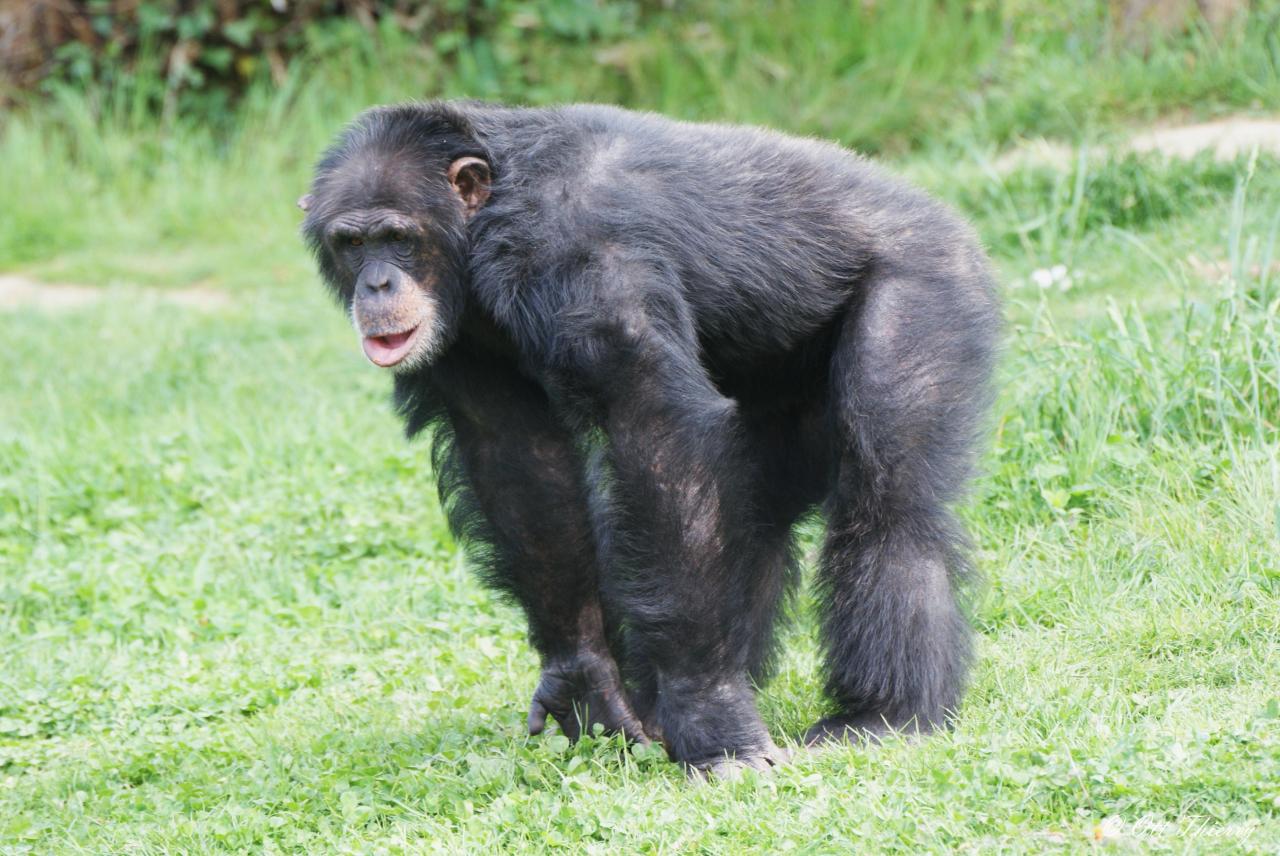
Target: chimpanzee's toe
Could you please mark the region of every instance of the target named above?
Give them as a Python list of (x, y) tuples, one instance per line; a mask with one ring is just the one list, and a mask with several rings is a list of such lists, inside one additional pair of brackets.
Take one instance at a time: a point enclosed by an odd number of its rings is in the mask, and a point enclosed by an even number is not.
[(730, 756), (728, 755), (702, 762), (686, 764), (686, 770), (690, 778), (696, 781), (707, 782), (715, 780), (732, 781), (741, 777), (745, 770), (751, 769), (761, 773), (768, 773), (774, 768), (788, 763), (791, 759), (791, 751), (780, 748), (771, 742), (758, 753), (746, 753)]

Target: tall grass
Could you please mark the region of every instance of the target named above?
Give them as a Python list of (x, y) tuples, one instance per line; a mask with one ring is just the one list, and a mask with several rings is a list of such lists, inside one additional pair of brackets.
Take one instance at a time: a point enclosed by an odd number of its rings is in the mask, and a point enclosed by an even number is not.
[[(1128, 275), (1142, 277), (1138, 291), (1163, 293), (1164, 301), (1139, 303), (1098, 295), (1103, 311), (1084, 324), (1065, 318), (1044, 295), (1030, 304), (1012, 327), (1013, 370), (1004, 382), (1006, 404), (993, 464), (991, 492), (1018, 495), (1021, 501), (998, 503), (1011, 520), (1027, 523), (1061, 515), (1089, 517), (1118, 496), (1131, 496), (1136, 479), (1167, 477), (1170, 466), (1190, 474), (1191, 503), (1209, 496), (1233, 475), (1257, 471), (1270, 480), (1272, 503), (1280, 497), (1280, 466), (1275, 457), (1280, 438), (1280, 278), (1275, 261), (1280, 214), (1273, 191), (1265, 200), (1263, 229), (1252, 228), (1247, 201), (1257, 158), (1240, 167), (1230, 200), (1223, 263), (1207, 274), (1184, 262), (1169, 262), (1140, 234), (1107, 225), (1097, 240), (1111, 243), (1113, 251), (1138, 259)], [(1280, 506), (1257, 509), (1264, 519), (1274, 518), (1280, 536)]]
[(923, 147), (996, 146), (1018, 136), (1065, 133), (1172, 109), (1216, 110), (1280, 102), (1275, 9), (1263, 3), (1247, 26), (1220, 38), (1199, 31), (1136, 51), (1112, 43), (1102, 0), (1070, 8), (1040, 4), (988, 5), (956, 0), (907, 0), (901, 3), (786, 2), (758, 7), (709, 1), (650, 9), (635, 28), (619, 29), (597, 21), (587, 39), (503, 23), (489, 40), (442, 51), (387, 27), (373, 35), (343, 26), (321, 30), (278, 86), (265, 79), (251, 89), (229, 122), (214, 124), (202, 115), (154, 115), (147, 109), (164, 82), (141, 73), (118, 85), (91, 91), (55, 87), (52, 98), (0, 117), (0, 265), (27, 264), (83, 246), (192, 240), (255, 243), (255, 235), (283, 233), (290, 221), (287, 203), (305, 184), (308, 164), (344, 121), (369, 104), (417, 97), (473, 96), (532, 103), (601, 99), (691, 118), (757, 122), (830, 138), (870, 151), (905, 152)]

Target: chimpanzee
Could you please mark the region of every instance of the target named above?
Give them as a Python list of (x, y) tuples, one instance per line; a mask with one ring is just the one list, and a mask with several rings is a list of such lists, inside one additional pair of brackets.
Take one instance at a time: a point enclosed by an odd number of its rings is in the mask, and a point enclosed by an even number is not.
[(999, 320), (991, 270), (971, 230), (948, 209), (838, 146), (748, 127), (688, 123), (596, 104), (534, 109), (449, 101), (380, 107), (360, 115), (319, 162), (305, 209), (304, 233), (326, 282), (351, 316), (369, 361), (394, 371), (395, 400), (411, 436), (429, 427), (443, 507), (488, 582), (523, 606), (543, 669), (528, 716), (529, 733), (541, 733), (549, 713), (571, 739), (594, 728), (663, 742), (671, 758), (698, 776), (767, 767), (784, 759), (757, 712), (752, 688), (768, 676), (777, 616), (798, 575), (793, 527), (819, 508), (827, 526), (816, 577), (830, 712), (805, 734), (807, 744), (875, 737), (889, 729), (922, 732), (944, 725), (961, 695), (970, 653), (970, 628), (956, 601), (967, 573), (964, 537), (950, 509), (969, 477), (986, 409)]

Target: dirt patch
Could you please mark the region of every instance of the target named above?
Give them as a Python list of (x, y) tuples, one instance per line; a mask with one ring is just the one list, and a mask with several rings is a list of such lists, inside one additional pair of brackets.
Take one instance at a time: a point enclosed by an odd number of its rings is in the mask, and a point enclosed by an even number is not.
[[(1157, 153), (1171, 158), (1188, 159), (1208, 150), (1219, 160), (1230, 160), (1250, 153), (1255, 147), (1261, 152), (1280, 156), (1280, 119), (1234, 117), (1190, 125), (1155, 127), (1139, 132), (1112, 146), (1099, 146), (1096, 152), (1127, 153)], [(1063, 143), (1045, 140), (1032, 140), (1000, 155), (993, 164), (1000, 173), (1007, 173), (1019, 168), (1040, 166), (1066, 170), (1079, 158), (1078, 148)]]
[[(1212, 282), (1217, 282), (1232, 276), (1235, 272), (1230, 261), (1223, 259), (1204, 260), (1193, 254), (1187, 257), (1187, 264), (1196, 275)], [(1280, 274), (1280, 260), (1270, 262), (1265, 267), (1260, 263), (1253, 263), (1243, 269), (1240, 275), (1255, 279), (1265, 275), (1269, 277)]]
[(1137, 152), (1157, 152), (1171, 157), (1190, 158), (1204, 151), (1211, 151), (1216, 159), (1229, 160), (1249, 153), (1256, 147), (1260, 152), (1280, 155), (1280, 120), (1235, 118), (1178, 127), (1157, 128), (1135, 136), (1129, 141), (1127, 149)]
[(28, 308), (56, 311), (66, 311), (86, 306), (103, 300), (120, 298), (150, 300), (173, 304), (202, 311), (211, 311), (230, 305), (230, 296), (219, 290), (199, 286), (180, 289), (133, 288), (119, 291), (74, 284), (44, 283), (21, 275), (0, 275), (0, 311)]

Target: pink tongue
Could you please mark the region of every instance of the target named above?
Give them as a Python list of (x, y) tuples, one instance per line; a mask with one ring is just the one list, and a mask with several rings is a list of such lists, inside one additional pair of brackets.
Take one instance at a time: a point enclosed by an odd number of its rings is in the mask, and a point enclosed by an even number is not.
[(380, 366), (390, 366), (400, 361), (406, 355), (414, 330), (409, 330), (404, 332), (381, 336), (368, 336), (363, 338), (362, 343), (364, 352), (370, 361)]

